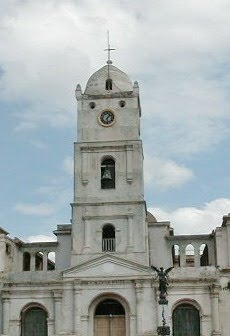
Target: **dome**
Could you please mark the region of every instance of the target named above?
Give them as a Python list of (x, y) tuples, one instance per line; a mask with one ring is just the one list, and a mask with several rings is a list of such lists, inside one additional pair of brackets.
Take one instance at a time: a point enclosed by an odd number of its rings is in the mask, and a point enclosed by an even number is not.
[(147, 212), (147, 219), (148, 223), (157, 223), (157, 219), (148, 211)]
[(117, 93), (122, 92), (133, 91), (133, 86), (131, 81), (127, 75), (122, 71), (116, 67), (112, 65), (105, 65), (93, 74), (89, 79), (87, 83), (86, 88), (84, 93), (90, 95), (99, 95), (109, 93), (106, 89), (106, 81), (108, 78), (108, 66), (109, 68), (109, 77), (112, 81), (112, 89), (109, 90), (112, 93)]

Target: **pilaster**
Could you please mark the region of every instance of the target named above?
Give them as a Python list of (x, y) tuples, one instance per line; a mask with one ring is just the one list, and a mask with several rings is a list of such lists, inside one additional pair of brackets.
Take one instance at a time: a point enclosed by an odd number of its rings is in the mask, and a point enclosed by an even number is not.
[(81, 287), (81, 283), (79, 282), (75, 282), (74, 285), (74, 331), (76, 336), (80, 336), (81, 334), (81, 291), (82, 293)]
[(139, 280), (138, 280), (136, 281), (135, 282), (136, 303), (136, 308), (137, 316), (136, 320), (137, 324), (136, 328), (137, 330), (137, 335), (141, 335), (142, 331), (142, 313), (144, 301), (143, 298), (143, 281)]
[(53, 292), (54, 302), (54, 322), (55, 320), (54, 327), (54, 331), (57, 336), (60, 332), (60, 327), (62, 319), (61, 312), (61, 307), (62, 293), (59, 289), (59, 291), (55, 291)]
[(73, 298), (74, 296), (73, 283), (66, 282), (63, 286), (62, 306), (62, 322), (61, 329), (64, 334), (71, 334), (73, 333), (74, 323), (74, 314), (73, 316), (74, 308), (74, 302)]
[(48, 334), (48, 336), (52, 336), (56, 335), (54, 333), (54, 320), (49, 318), (47, 320)]
[(216, 285), (211, 285), (213, 286), (210, 286), (211, 307), (212, 321), (212, 336), (221, 336), (220, 322), (219, 309), (219, 296), (220, 286)]
[(8, 335), (9, 333), (9, 328), (10, 310), (10, 302), (9, 293), (7, 292), (3, 292), (2, 298), (3, 304), (3, 335)]

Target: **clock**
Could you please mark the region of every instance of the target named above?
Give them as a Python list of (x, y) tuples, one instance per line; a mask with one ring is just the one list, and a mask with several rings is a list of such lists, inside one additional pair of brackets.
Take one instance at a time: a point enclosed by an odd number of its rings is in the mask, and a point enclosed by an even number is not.
[(99, 119), (100, 123), (104, 126), (110, 126), (114, 123), (115, 119), (114, 113), (110, 110), (105, 110), (103, 111), (102, 111), (99, 117)]

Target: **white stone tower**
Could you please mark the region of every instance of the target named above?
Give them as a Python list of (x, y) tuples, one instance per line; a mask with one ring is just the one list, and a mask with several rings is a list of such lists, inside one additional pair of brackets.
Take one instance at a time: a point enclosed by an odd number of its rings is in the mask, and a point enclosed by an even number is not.
[(78, 103), (78, 119), (77, 140), (75, 144), (74, 194), (74, 201), (72, 205), (72, 252), (71, 265), (74, 266), (82, 262), (96, 257), (105, 253), (111, 253), (121, 258), (132, 260), (147, 266), (149, 261), (148, 252), (147, 227), (146, 216), (146, 207), (144, 199), (143, 174), (143, 158), (142, 143), (140, 139), (140, 120), (141, 112), (138, 83), (132, 84), (128, 76), (123, 72), (111, 64), (110, 59), (106, 65), (97, 71), (89, 78), (83, 94), (79, 84), (76, 89), (76, 96)]

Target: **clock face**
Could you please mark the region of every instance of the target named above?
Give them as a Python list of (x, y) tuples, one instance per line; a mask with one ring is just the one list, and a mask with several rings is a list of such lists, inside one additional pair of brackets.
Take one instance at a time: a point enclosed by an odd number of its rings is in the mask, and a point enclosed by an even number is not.
[(115, 120), (115, 118), (113, 112), (109, 110), (104, 110), (106, 111), (103, 111), (100, 115), (99, 119), (101, 123), (105, 126), (109, 126), (112, 125)]

